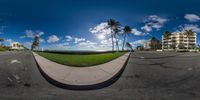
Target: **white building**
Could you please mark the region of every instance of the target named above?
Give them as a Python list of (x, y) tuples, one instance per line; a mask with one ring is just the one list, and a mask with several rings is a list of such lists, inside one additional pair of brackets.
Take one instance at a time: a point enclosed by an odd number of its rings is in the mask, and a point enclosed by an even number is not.
[(24, 49), (23, 45), (22, 45), (18, 42), (12, 42), (11, 44), (11, 48), (9, 49), (14, 50), (23, 50)]
[(150, 41), (145, 41), (143, 45), (144, 49), (150, 49)]
[(196, 33), (193, 34), (188, 37), (183, 33), (181, 32), (175, 32), (171, 34), (167, 40), (164, 36), (163, 34), (162, 39), (162, 49), (165, 50), (175, 50), (173, 49), (178, 50), (188, 50), (186, 49), (192, 50), (196, 49)]

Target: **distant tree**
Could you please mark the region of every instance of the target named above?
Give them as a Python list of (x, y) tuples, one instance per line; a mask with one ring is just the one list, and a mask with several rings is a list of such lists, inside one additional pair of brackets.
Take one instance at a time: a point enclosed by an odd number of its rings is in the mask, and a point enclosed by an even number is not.
[(154, 37), (152, 37), (150, 41), (150, 45), (151, 49), (156, 50), (156, 49), (160, 49), (161, 48), (161, 44), (159, 40)]
[(183, 43), (182, 43), (178, 45), (178, 48), (181, 49), (185, 49), (185, 47)]
[(191, 48), (192, 49), (196, 49), (196, 46), (195, 45), (191, 45), (190, 49)]
[(119, 28), (120, 24), (119, 22), (113, 19), (108, 19), (110, 20), (107, 20), (108, 25), (111, 30), (111, 34), (112, 44), (112, 51), (114, 51), (114, 38), (115, 38), (117, 34), (115, 33), (118, 31), (115, 31)]
[(144, 47), (140, 45), (141, 46), (137, 46), (136, 49), (139, 50), (144, 50)]
[(123, 51), (124, 49), (124, 48), (126, 40), (127, 35), (131, 33), (132, 31), (132, 29), (128, 26), (126, 25), (123, 30), (124, 31), (124, 35), (123, 33), (124, 37), (122, 49)]
[(169, 46), (172, 46), (169, 48), (176, 49), (176, 46), (177, 45), (173, 44)]
[(152, 37), (150, 41), (150, 45), (151, 49), (154, 49), (155, 50), (156, 43), (157, 39), (154, 37)]
[(171, 33), (172, 32), (167, 31), (164, 33), (164, 37), (167, 41), (167, 49), (169, 49), (168, 40), (170, 39)]
[(187, 39), (187, 51), (189, 48), (189, 37), (193, 35), (195, 33), (191, 30), (185, 30), (184, 35), (186, 35)]
[(199, 51), (200, 47), (200, 46), (198, 43), (195, 48), (197, 48), (195, 49)]
[(2, 42), (5, 40), (2, 38), (0, 38), (0, 41), (2, 47)]
[(17, 43), (16, 45), (19, 49), (20, 46), (21, 45)]

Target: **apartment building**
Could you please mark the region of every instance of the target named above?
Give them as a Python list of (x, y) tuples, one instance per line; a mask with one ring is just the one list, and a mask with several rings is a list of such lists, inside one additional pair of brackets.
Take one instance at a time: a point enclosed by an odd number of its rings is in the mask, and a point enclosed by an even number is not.
[(169, 37), (170, 38), (166, 39), (163, 34), (162, 39), (162, 50), (195, 50), (196, 48), (196, 33), (194, 33), (191, 35), (187, 37), (183, 32), (173, 32)]

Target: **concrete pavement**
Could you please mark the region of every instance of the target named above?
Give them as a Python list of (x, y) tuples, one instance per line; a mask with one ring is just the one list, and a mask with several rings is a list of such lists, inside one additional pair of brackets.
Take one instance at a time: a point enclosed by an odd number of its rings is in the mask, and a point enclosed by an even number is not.
[[(46, 81), (39, 71), (32, 55), (30, 51), (25, 51), (21, 52), (13, 52), (3, 53), (0, 57), (0, 100), (199, 100), (200, 98), (200, 60), (200, 53), (174, 53), (143, 52), (136, 52), (132, 53), (126, 67), (121, 75), (118, 80), (111, 85), (107, 87), (101, 89), (85, 91), (63, 89), (55, 86)], [(22, 63), (9, 63), (13, 60), (17, 60)], [(13, 81), (8, 80), (9, 76)], [(14, 78), (13, 73), (15, 76)]]
[(77, 89), (94, 89), (106, 86), (110, 84), (115, 80), (118, 75), (122, 73), (123, 70), (128, 59), (130, 53), (126, 53), (126, 54), (118, 58), (104, 64), (96, 65), (97, 66), (83, 67), (76, 67), (64, 65), (59, 64), (51, 61), (45, 58), (40, 56), (37, 54), (33, 52), (33, 54), (38, 65), (38, 67), (40, 67), (42, 73), (45, 74), (44, 77), (47, 77), (47, 80), (58, 86), (60, 85), (61, 86), (64, 88)]

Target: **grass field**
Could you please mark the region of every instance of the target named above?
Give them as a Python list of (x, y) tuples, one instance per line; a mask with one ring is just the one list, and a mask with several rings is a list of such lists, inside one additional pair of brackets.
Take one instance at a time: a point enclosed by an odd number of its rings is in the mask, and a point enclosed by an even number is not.
[(0, 48), (0, 52), (3, 51), (7, 51), (9, 49), (3, 48), (1, 45)]
[(37, 52), (38, 55), (39, 53), (39, 55), (44, 57), (52, 61), (65, 65), (73, 66), (78, 67), (83, 67), (96, 65), (105, 63), (110, 61), (121, 56), (127, 52), (121, 52), (111, 53), (95, 54), (82, 55), (78, 54), (80, 55), (70, 54), (63, 54), (53, 53), (41, 52)]

